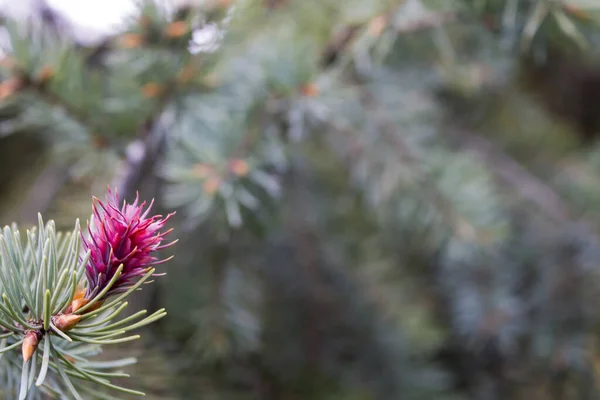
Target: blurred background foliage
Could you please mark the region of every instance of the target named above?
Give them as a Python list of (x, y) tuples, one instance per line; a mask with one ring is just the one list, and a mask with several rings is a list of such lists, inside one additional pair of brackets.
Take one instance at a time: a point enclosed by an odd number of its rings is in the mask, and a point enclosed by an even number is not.
[(180, 240), (166, 275), (135, 298), (145, 308), (167, 307), (169, 316), (144, 331), (142, 344), (117, 350), (140, 358), (129, 381), (157, 399), (349, 399), (595, 399), (600, 397), (599, 360), (600, 241), (600, 150), (597, 139), (600, 128), (600, 2), (593, 0), (197, 0), (158, 5), (144, 1), (123, 32), (83, 42), (62, 16), (38, 1), (27, 19), (3, 18), (5, 36), (0, 74), (0, 222), (32, 224), (38, 210), (65, 229), (90, 213), (90, 195), (101, 196), (108, 183), (126, 197), (157, 198), (157, 209), (178, 211), (173, 225)]

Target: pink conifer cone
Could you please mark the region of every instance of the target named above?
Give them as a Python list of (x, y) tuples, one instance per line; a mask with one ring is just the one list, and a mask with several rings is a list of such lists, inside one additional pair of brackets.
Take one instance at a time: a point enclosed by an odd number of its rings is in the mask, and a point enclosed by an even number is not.
[(124, 202), (120, 209), (117, 191), (113, 192), (109, 187), (105, 203), (94, 197), (93, 213), (88, 229), (88, 235), (81, 235), (85, 251), (90, 251), (90, 257), (86, 268), (87, 288), (84, 298), (89, 301), (106, 287), (114, 275), (119, 266), (123, 264), (121, 275), (100, 301), (105, 299), (112, 295), (127, 291), (135, 282), (140, 277), (146, 274), (151, 267), (170, 259), (159, 260), (153, 255), (156, 251), (169, 246), (176, 242), (162, 244), (165, 236), (173, 229), (160, 233), (166, 222), (174, 213), (169, 214), (164, 218), (160, 215), (148, 216), (153, 202), (144, 210), (146, 202), (138, 205), (139, 195), (131, 205)]

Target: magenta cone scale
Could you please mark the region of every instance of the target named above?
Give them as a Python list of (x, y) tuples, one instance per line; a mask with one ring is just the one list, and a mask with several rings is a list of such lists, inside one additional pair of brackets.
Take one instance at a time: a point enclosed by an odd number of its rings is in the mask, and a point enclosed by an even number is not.
[(168, 215), (164, 218), (160, 215), (148, 216), (153, 202), (144, 210), (145, 202), (139, 204), (139, 195), (131, 205), (124, 202), (120, 209), (118, 194), (109, 188), (105, 203), (94, 197), (93, 213), (88, 228), (88, 235), (82, 235), (84, 251), (90, 251), (90, 257), (86, 269), (87, 287), (85, 298), (91, 299), (104, 289), (114, 276), (119, 266), (123, 265), (121, 275), (103, 298), (126, 291), (153, 266), (169, 259), (158, 260), (154, 253), (158, 250), (169, 246), (176, 242), (162, 244), (164, 238), (171, 230), (160, 233), (166, 222), (174, 213)]

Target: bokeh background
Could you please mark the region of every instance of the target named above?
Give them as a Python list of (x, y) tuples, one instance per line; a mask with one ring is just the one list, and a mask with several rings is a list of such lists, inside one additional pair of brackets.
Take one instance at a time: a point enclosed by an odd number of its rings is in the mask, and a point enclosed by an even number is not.
[(69, 230), (77, 217), (85, 222), (91, 211), (91, 195), (102, 197), (110, 184), (125, 198), (155, 199), (158, 212), (178, 211), (170, 224), (180, 242), (170, 249), (176, 257), (164, 267), (167, 274), (134, 296), (132, 309), (166, 307), (169, 316), (143, 330), (141, 341), (125, 346), (106, 347), (102, 357), (127, 354), (138, 357), (138, 365), (126, 368), (132, 377), (118, 383), (145, 391), (149, 399), (371, 400), (380, 399), (599, 399), (600, 201), (600, 60), (600, 1), (591, 0), (187, 0), (134, 3), (128, 1), (6, 0), (1, 2), (0, 63), (0, 224), (33, 225), (39, 212)]

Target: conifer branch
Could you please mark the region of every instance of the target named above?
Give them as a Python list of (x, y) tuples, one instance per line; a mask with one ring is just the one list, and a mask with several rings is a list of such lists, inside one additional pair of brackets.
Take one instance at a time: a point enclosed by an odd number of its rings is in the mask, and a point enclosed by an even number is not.
[[(172, 244), (160, 245), (167, 232), (159, 233), (167, 220), (159, 216), (149, 217), (137, 200), (121, 207), (116, 194), (109, 192), (107, 203), (97, 202), (87, 234), (81, 234), (78, 221), (70, 235), (56, 233), (54, 221), (45, 223), (39, 214), (37, 230), (27, 232), (28, 240), (25, 247), (21, 244), (18, 226), (6, 227), (0, 233), (0, 291), (2, 298), (0, 305), (0, 324), (5, 332), (0, 343), (0, 351), (10, 358), (22, 353), (23, 362), (16, 367), (21, 377), (19, 399), (34, 398), (38, 387), (60, 381), (54, 386), (57, 392), (66, 387), (74, 398), (80, 398), (81, 382), (95, 382), (108, 388), (140, 396), (140, 392), (112, 384), (104, 377), (122, 377), (127, 375), (111, 372), (102, 372), (86, 364), (90, 355), (89, 345), (109, 345), (137, 339), (138, 335), (123, 336), (132, 330), (140, 328), (165, 316), (164, 308), (145, 318), (145, 310), (115, 321), (117, 316), (127, 305), (122, 301), (156, 272), (152, 266), (160, 263), (151, 253)], [(73, 286), (66, 283), (68, 274), (73, 276)], [(53, 302), (58, 298), (67, 300), (58, 304)], [(36, 379), (37, 366), (41, 363), (40, 372)], [(77, 384), (71, 381), (69, 376), (77, 378)], [(1, 374), (10, 376), (11, 372), (2, 371)], [(35, 378), (36, 387), (31, 386)], [(84, 319), (86, 323), (78, 325)]]
[(475, 227), (468, 221), (458, 214), (453, 205), (447, 201), (436, 185), (423, 169), (419, 160), (402, 140), (400, 132), (379, 103), (375, 96), (366, 85), (359, 85), (360, 99), (368, 113), (376, 123), (380, 133), (391, 146), (396, 150), (397, 154), (405, 165), (410, 168), (423, 188), (427, 197), (442, 214), (453, 231), (458, 236), (470, 240), (483, 240), (487, 236), (478, 233)]
[(534, 204), (548, 216), (560, 222), (566, 222), (572, 219), (572, 212), (569, 207), (552, 188), (536, 177), (490, 142), (479, 135), (469, 132), (465, 129), (451, 128), (446, 132), (452, 137), (459, 140), (460, 146), (465, 148), (472, 153), (476, 155), (480, 162), (487, 165), (496, 176), (510, 186), (524, 198)]
[[(104, 130), (97, 126), (86, 116), (74, 107), (67, 101), (55, 93), (48, 89), (46, 85), (34, 80), (24, 88), (35, 91), (41, 99), (48, 103), (51, 106), (57, 107), (63, 110), (67, 116), (78, 123), (87, 130), (87, 133), (92, 137), (96, 132)], [(98, 144), (105, 146), (109, 145), (104, 137), (100, 139), (98, 136)]]

